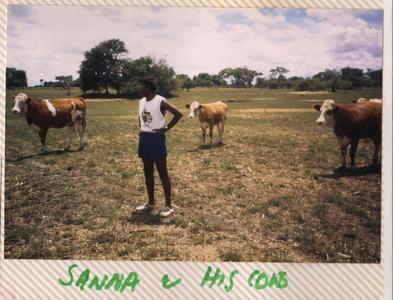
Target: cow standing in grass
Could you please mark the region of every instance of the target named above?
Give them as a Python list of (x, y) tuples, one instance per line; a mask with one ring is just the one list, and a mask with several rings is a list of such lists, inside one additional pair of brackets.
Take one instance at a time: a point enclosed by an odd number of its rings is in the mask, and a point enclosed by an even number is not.
[(361, 139), (369, 138), (373, 141), (374, 145), (373, 163), (376, 164), (378, 161), (378, 154), (382, 136), (381, 137), (382, 121), (382, 104), (377, 102), (360, 102), (355, 104), (345, 105), (336, 104), (334, 100), (327, 100), (321, 105), (315, 103), (314, 108), (318, 111), (320, 111), (320, 115), (316, 122), (319, 125), (327, 125), (333, 127), (337, 139), (340, 146), (342, 159), (341, 166), (346, 168), (346, 150), (348, 145), (351, 144), (350, 155), (351, 160), (350, 164), (353, 168), (355, 165), (355, 157), (359, 141)]
[(356, 100), (351, 101), (354, 103), (358, 103), (370, 101), (371, 102), (382, 103), (382, 99), (375, 98), (373, 99), (359, 98)]
[(209, 127), (210, 144), (213, 145), (213, 128), (215, 124), (218, 129), (218, 144), (223, 144), (223, 135), (227, 112), (228, 106), (224, 103), (220, 101), (213, 103), (205, 104), (201, 104), (194, 100), (191, 105), (187, 104), (186, 108), (190, 109), (189, 118), (198, 118), (202, 132), (202, 141), (204, 145), (206, 142), (206, 129), (208, 129)]
[(80, 145), (79, 150), (82, 150), (85, 146), (84, 137), (86, 125), (86, 102), (81, 98), (64, 98), (66, 99), (40, 100), (32, 99), (24, 93), (20, 93), (14, 97), (14, 107), (11, 109), (13, 114), (26, 116), (26, 120), (33, 132), (37, 132), (40, 137), (42, 148), (42, 152), (46, 153), (46, 139), (48, 128), (62, 128), (67, 127), (68, 133), (68, 142), (66, 150), (69, 150), (72, 140), (73, 133), (75, 129), (78, 131), (80, 139)]

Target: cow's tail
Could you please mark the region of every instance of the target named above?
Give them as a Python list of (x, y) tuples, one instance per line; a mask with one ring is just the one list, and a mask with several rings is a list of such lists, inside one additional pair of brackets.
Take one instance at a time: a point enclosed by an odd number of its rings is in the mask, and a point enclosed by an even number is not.
[(75, 122), (76, 106), (74, 102), (71, 102), (71, 107), (72, 105), (71, 112), (72, 121)]
[(79, 98), (86, 108), (86, 104), (87, 105), (85, 100), (81, 97), (79, 97)]
[(224, 104), (224, 121), (226, 121), (227, 117), (228, 105), (226, 103), (222, 103)]
[(83, 109), (82, 109), (84, 116), (83, 114), (82, 123), (83, 130), (85, 130), (87, 126), (87, 105), (86, 101), (82, 98), (80, 96), (80, 99), (83, 104)]

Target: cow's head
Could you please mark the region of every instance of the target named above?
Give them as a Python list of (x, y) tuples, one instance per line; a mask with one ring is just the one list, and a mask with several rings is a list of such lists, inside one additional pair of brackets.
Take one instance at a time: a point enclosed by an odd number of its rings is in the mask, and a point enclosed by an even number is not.
[(319, 125), (328, 125), (332, 126), (334, 123), (334, 119), (333, 115), (336, 108), (335, 102), (336, 101), (328, 99), (330, 100), (325, 100), (322, 105), (318, 104), (316, 104), (312, 107), (318, 111), (320, 111), (320, 115), (316, 122)]
[(27, 105), (30, 101), (31, 99), (24, 93), (19, 93), (18, 95), (14, 97), (14, 107), (12, 108), (12, 112), (13, 114), (17, 114), (19, 115), (25, 113), (27, 110)]
[(192, 105), (186, 104), (185, 107), (189, 109), (190, 109), (190, 113), (189, 116), (190, 118), (194, 118), (198, 116), (199, 109), (200, 109), (202, 105), (197, 102), (198, 101), (194, 101), (190, 104)]

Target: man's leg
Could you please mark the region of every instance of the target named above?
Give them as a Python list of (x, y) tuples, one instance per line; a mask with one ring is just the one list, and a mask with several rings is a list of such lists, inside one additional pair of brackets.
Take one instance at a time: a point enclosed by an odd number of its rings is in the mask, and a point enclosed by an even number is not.
[(154, 196), (154, 161), (144, 158), (141, 160), (143, 161), (144, 169), (145, 181), (148, 194), (148, 204), (153, 205), (155, 201)]
[(163, 159), (155, 162), (160, 178), (162, 183), (165, 197), (165, 205), (169, 207), (171, 207), (171, 185), (169, 176), (167, 168), (167, 162), (166, 158)]

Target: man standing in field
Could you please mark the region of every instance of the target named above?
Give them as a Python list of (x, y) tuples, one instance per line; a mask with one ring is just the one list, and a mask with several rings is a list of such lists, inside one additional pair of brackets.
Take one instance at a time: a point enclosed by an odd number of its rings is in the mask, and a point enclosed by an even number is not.
[[(140, 85), (138, 91), (142, 98), (139, 102), (139, 120), (140, 130), (139, 139), (138, 156), (142, 159), (144, 168), (145, 181), (148, 194), (148, 203), (140, 206), (136, 207), (136, 211), (149, 211), (153, 209), (155, 204), (154, 191), (154, 164), (156, 165), (163, 187), (165, 198), (165, 206), (160, 213), (160, 217), (168, 217), (173, 213), (173, 209), (171, 205), (171, 185), (167, 167), (166, 132), (176, 124), (183, 115), (175, 106), (167, 102), (165, 98), (156, 94), (157, 87), (154, 78), (150, 77), (143, 77), (138, 80)], [(165, 126), (165, 115), (168, 110), (174, 116), (167, 126)]]

